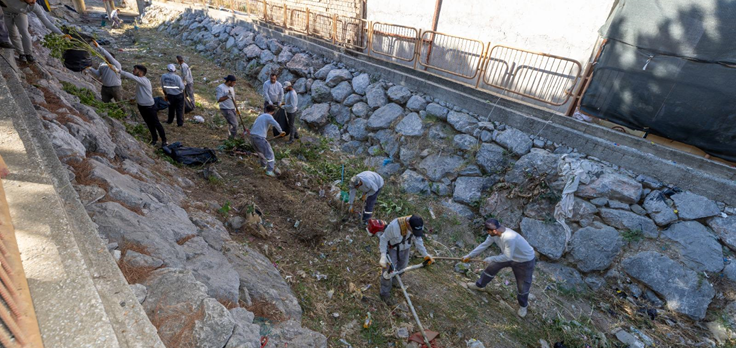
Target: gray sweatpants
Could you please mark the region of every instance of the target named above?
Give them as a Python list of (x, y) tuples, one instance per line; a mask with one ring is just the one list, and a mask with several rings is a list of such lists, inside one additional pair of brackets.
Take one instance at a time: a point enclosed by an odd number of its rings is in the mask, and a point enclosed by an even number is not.
[(32, 38), (28, 30), (29, 23), (27, 14), (23, 13), (9, 13), (8, 11), (4, 11), (3, 15), (5, 23), (6, 24), (10, 39), (19, 55), (32, 55)]
[[(390, 261), (393, 265), (395, 271), (400, 271), (407, 267), (409, 260), (410, 248), (402, 251), (398, 251), (398, 247), (394, 248), (390, 248), (388, 251), (388, 256)], [(385, 279), (382, 274), (380, 276), (380, 295), (385, 296), (390, 295), (392, 285), (392, 281), (398, 287), (398, 281), (395, 277), (390, 280)]]
[(480, 279), (475, 284), (480, 288), (484, 288), (496, 275), (501, 270), (507, 267), (511, 267), (517, 283), (517, 301), (521, 307), (527, 307), (529, 292), (531, 287), (536, 260), (532, 260), (525, 262), (515, 262), (511, 261), (505, 262), (491, 262), (483, 272)]
[(195, 104), (195, 99), (193, 89), (193, 83), (190, 83), (185, 85), (185, 89), (184, 91), (186, 95), (190, 100), (193, 103), (191, 104)]
[(379, 189), (376, 193), (372, 195), (367, 197), (366, 200), (362, 217), (363, 222), (367, 222), (372, 216), (373, 215), (374, 207), (381, 189)]
[(236, 137), (238, 132), (238, 118), (235, 109), (221, 109), (221, 113), (228, 123), (229, 136), (232, 138)]
[(251, 135), (251, 141), (253, 145), (257, 150), (261, 166), (266, 168), (267, 171), (273, 171), (274, 169), (275, 157), (272, 148), (270, 144), (265, 138), (255, 135)]

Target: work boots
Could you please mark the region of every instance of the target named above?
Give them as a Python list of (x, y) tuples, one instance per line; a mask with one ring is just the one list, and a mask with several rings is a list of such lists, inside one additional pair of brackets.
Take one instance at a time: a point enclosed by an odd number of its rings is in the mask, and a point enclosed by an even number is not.
[(490, 293), (490, 292), (487, 286), (483, 288), (477, 286), (475, 282), (470, 282), (466, 283), (466, 285), (468, 288), (469, 289), (484, 292)]
[(380, 295), (381, 300), (387, 305), (387, 306), (392, 307), (396, 305), (396, 303), (392, 296), (390, 294), (388, 295)]

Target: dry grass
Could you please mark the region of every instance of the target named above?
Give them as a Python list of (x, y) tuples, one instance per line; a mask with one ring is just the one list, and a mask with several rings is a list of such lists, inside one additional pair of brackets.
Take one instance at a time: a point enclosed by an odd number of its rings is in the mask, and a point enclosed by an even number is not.
[(253, 300), (251, 305), (244, 308), (253, 313), (256, 317), (265, 318), (269, 320), (274, 324), (282, 322), (286, 319), (282, 312), (273, 304), (269, 302), (261, 300)]
[(146, 247), (137, 243), (126, 240), (124, 240), (119, 246), (121, 253), (121, 257), (118, 263), (118, 265), (125, 278), (129, 284), (135, 284), (143, 282), (149, 277), (152, 272), (161, 267), (136, 267), (129, 264), (125, 261), (127, 252), (130, 251), (134, 251), (144, 255), (150, 255), (150, 254)]
[(201, 304), (196, 308), (190, 304), (174, 309), (166, 308), (162, 307), (163, 299), (156, 306), (153, 312), (149, 316), (152, 324), (156, 327), (160, 337), (166, 347), (173, 348), (193, 348), (197, 347), (193, 332), (197, 321), (204, 319), (205, 315), (204, 308)]
[(190, 234), (178, 240), (177, 243), (179, 245), (183, 245), (188, 241), (198, 236), (195, 234)]

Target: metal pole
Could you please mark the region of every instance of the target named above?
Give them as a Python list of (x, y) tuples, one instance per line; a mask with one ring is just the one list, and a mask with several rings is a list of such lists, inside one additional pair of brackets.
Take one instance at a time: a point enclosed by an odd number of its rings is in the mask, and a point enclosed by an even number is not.
[[(428, 348), (433, 348), (427, 336), (419, 318), (407, 292), (405, 287), (402, 281), (400, 276), (397, 274), (395, 277), (399, 283), (400, 286), (408, 305), (419, 328), (425, 342)], [(396, 265), (391, 258), (387, 253), (387, 258), (392, 265)], [(397, 270), (394, 268), (395, 272)]]

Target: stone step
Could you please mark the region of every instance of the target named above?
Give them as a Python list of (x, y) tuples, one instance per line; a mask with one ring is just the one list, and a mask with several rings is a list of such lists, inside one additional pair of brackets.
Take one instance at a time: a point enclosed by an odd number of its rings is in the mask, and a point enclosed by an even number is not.
[[(164, 347), (154, 327), (139, 304), (82, 205), (70, 182), (66, 171), (58, 159), (38, 116), (15, 73), (16, 69), (2, 60), (0, 64), (0, 126), (0, 152), (12, 172), (3, 182), (25, 270), (45, 347)], [(13, 61), (12, 52), (5, 50), (3, 54), (8, 61)]]

